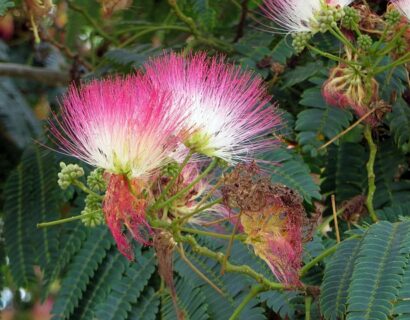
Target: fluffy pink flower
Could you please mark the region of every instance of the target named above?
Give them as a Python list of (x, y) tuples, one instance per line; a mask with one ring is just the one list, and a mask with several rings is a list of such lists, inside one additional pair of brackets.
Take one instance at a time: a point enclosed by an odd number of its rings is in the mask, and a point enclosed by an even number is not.
[(268, 18), (277, 24), (277, 27), (273, 28), (274, 31), (281, 33), (287, 33), (310, 32), (315, 31), (315, 30), (319, 24), (317, 20), (317, 15), (325, 6), (338, 7), (342, 8), (349, 5), (354, 0), (274, 0), (265, 0), (262, 9)]
[(178, 140), (173, 133), (181, 131), (180, 127), (182, 123), (181, 111), (175, 110), (171, 111), (172, 100), (166, 92), (159, 93), (153, 89), (138, 75), (125, 78), (117, 78), (100, 81), (94, 81), (80, 88), (71, 87), (65, 97), (62, 109), (62, 120), (55, 126), (51, 127), (52, 132), (59, 142), (64, 153), (74, 156), (93, 166), (102, 168), (109, 172), (117, 174), (126, 174), (131, 178), (146, 176), (165, 163), (178, 144)]
[(278, 117), (275, 113), (274, 107), (270, 103), (271, 98), (266, 92), (261, 79), (232, 65), (225, 63), (224, 59), (220, 57), (209, 59), (204, 52), (186, 57), (172, 53), (152, 60), (146, 64), (146, 76), (156, 88), (172, 92), (174, 104), (172, 110), (179, 110), (181, 101), (188, 104), (188, 114), (185, 121), (185, 127), (192, 131), (184, 143), (199, 153), (212, 157), (218, 157), (230, 163), (235, 163), (241, 160), (249, 160), (253, 152), (269, 148), (273, 141), (266, 138), (279, 123)]
[(410, 20), (410, 0), (392, 0), (391, 2), (397, 9), (399, 11), (406, 17)]

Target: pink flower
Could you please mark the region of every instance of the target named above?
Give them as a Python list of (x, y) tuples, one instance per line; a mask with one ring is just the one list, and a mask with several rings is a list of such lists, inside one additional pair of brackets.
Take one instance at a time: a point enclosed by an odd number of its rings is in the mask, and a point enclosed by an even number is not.
[(51, 131), (60, 143), (62, 151), (96, 167), (102, 168), (111, 173), (120, 174), (125, 174), (130, 178), (147, 176), (154, 170), (166, 163), (179, 142), (174, 133), (181, 131), (182, 118), (181, 113), (176, 110), (171, 111), (172, 102), (169, 95), (164, 92), (159, 93), (151, 88), (140, 75), (124, 78), (116, 78), (99, 81), (94, 81), (80, 88), (71, 87), (64, 99), (62, 110), (61, 121), (57, 121), (57, 125), (52, 125)]
[(392, 0), (391, 2), (397, 9), (399, 11), (406, 17), (410, 20), (410, 0)]
[(205, 53), (198, 53), (185, 58), (181, 55), (171, 53), (152, 60), (146, 64), (146, 76), (157, 89), (171, 91), (174, 103), (173, 110), (179, 110), (181, 101), (186, 102), (188, 106), (188, 114), (185, 121), (185, 128), (192, 130), (184, 142), (189, 147), (195, 151), (210, 157), (218, 157), (232, 164), (242, 160), (250, 160), (253, 152), (267, 149), (273, 142), (266, 137), (279, 123), (278, 117), (275, 113), (274, 107), (270, 104), (271, 97), (266, 93), (262, 79), (253, 76), (250, 72), (242, 71), (233, 65), (228, 64), (220, 57), (209, 59)]
[(318, 32), (320, 28), (320, 23), (317, 18), (321, 11), (329, 7), (343, 8), (353, 2), (353, 0), (325, 0), (327, 1), (319, 0), (265, 0), (262, 9), (268, 18), (277, 24), (277, 27), (273, 28), (273, 31), (280, 33)]

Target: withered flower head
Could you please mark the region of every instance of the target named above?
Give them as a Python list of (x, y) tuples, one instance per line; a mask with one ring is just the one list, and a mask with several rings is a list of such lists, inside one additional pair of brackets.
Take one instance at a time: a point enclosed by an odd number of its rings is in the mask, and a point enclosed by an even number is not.
[(260, 170), (255, 163), (238, 165), (231, 174), (227, 176), (222, 191), (226, 205), (236, 209), (240, 209), (240, 221), (247, 238), (246, 242), (254, 248), (255, 254), (266, 262), (277, 279), (287, 285), (300, 285), (298, 273), (301, 265), (302, 251), (302, 244), (305, 239), (304, 227), (308, 222), (301, 198), (297, 193), (282, 185), (273, 185), (267, 177), (261, 175)]

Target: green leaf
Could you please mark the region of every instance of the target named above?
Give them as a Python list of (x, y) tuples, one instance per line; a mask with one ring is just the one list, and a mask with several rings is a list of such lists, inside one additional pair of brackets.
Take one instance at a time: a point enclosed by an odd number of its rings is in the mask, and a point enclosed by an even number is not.
[(367, 174), (365, 169), (365, 164), (368, 159), (364, 147), (358, 144), (350, 143), (343, 143), (338, 147), (333, 145), (329, 147), (327, 162), (323, 176), (324, 180), (321, 185), (322, 193), (329, 194), (335, 194), (338, 202), (351, 199), (352, 198), (363, 193), (365, 189), (367, 181)]
[(60, 238), (58, 252), (58, 257), (54, 264), (49, 264), (44, 273), (45, 282), (45, 286), (46, 290), (44, 290), (43, 299), (48, 293), (48, 289), (51, 283), (57, 278), (60, 273), (67, 265), (73, 258), (73, 257), (80, 249), (87, 235), (87, 230), (82, 223), (76, 223), (76, 224), (64, 226), (60, 232)]
[(304, 90), (300, 104), (305, 106), (312, 107), (303, 111), (298, 114), (296, 124), (296, 131), (300, 131), (297, 135), (297, 139), (304, 152), (310, 152), (312, 156), (315, 156), (319, 147), (324, 144), (326, 139), (331, 139), (348, 127), (352, 118), (352, 114), (345, 110), (326, 105), (321, 94), (321, 87), (320, 86)]
[(343, 241), (330, 261), (326, 266), (323, 282), (321, 288), (320, 303), (322, 312), (326, 319), (335, 320), (342, 318), (346, 311), (346, 305), (349, 285), (353, 272), (354, 263), (358, 255), (360, 247), (360, 239), (353, 239), (344, 241)]
[(7, 11), (9, 8), (13, 8), (15, 6), (14, 1), (2, 0), (0, 0), (0, 16), (4, 16)]
[(128, 318), (130, 320), (155, 320), (159, 309), (160, 302), (159, 295), (155, 292), (153, 288), (148, 287), (141, 295), (136, 304), (132, 306), (132, 309)]
[(123, 272), (128, 265), (127, 261), (116, 248), (113, 248), (111, 253), (107, 257), (101, 264), (87, 288), (87, 289), (81, 301), (80, 311), (76, 313), (76, 317), (80, 319), (91, 319), (95, 318), (95, 313), (99, 304), (106, 300), (111, 289), (121, 280)]
[(410, 202), (405, 202), (403, 203), (398, 203), (394, 205), (389, 207), (385, 207), (382, 209), (377, 211), (377, 215), (380, 219), (385, 220), (387, 220), (391, 222), (397, 222), (401, 216), (406, 217), (410, 216)]
[(137, 262), (132, 264), (129, 268), (126, 269), (125, 274), (120, 281), (114, 282), (106, 300), (103, 301), (97, 306), (95, 314), (97, 319), (112, 320), (116, 320), (127, 319), (128, 312), (131, 312), (132, 304), (136, 303), (141, 293), (147, 284), (152, 275), (155, 270), (155, 263), (153, 249), (137, 257)]
[(271, 175), (271, 179), (273, 183), (283, 184), (300, 193), (306, 202), (311, 203), (312, 199), (320, 199), (321, 197), (319, 190), (319, 186), (315, 183), (311, 175), (310, 169), (304, 161), (294, 153), (281, 148), (279, 148), (263, 157), (272, 163), (272, 165), (268, 167), (268, 171)]
[(2, 130), (2, 135), (9, 141), (18, 147), (22, 149), (32, 142), (32, 139), (40, 134), (41, 130), (40, 124), (27, 102), (12, 80), (8, 78), (0, 77), (0, 127)]
[(410, 222), (392, 224), (387, 222), (380, 222), (369, 229), (362, 242), (359, 255), (356, 261), (349, 290), (348, 301), (348, 311), (347, 320), (352, 320), (356, 319), (367, 320), (387, 319), (391, 315), (393, 307), (393, 301), (397, 299), (400, 287), (403, 280), (404, 269), (408, 261), (409, 250), (410, 248), (407, 237), (410, 231)]
[(113, 245), (113, 241), (108, 229), (106, 226), (101, 226), (90, 230), (87, 239), (78, 253), (74, 258), (73, 262), (69, 265), (67, 274), (62, 281), (61, 288), (52, 309), (53, 319), (67, 319), (79, 303), (88, 284), (97, 268), (105, 257), (109, 248)]
[(37, 229), (36, 224), (41, 221), (59, 218), (57, 202), (58, 196), (57, 190), (59, 190), (56, 182), (55, 159), (53, 154), (49, 152), (42, 152), (38, 146), (32, 145), (24, 152), (21, 162), (17, 168), (10, 176), (5, 188), (5, 204), (4, 208), (5, 220), (6, 251), (10, 259), (10, 267), (15, 283), (20, 286), (27, 286), (34, 278), (33, 267), (38, 264), (44, 270), (50, 265), (54, 264), (57, 258), (58, 238), (57, 229)]
[(397, 201), (401, 202), (406, 199), (406, 200), (410, 201), (410, 189), (406, 189), (406, 180), (397, 181), (400, 177), (400, 172), (404, 172), (407, 166), (407, 162), (404, 156), (390, 140), (387, 140), (379, 145), (375, 165), (376, 187), (375, 199), (374, 204), (375, 208), (381, 208), (385, 206), (389, 206), (393, 204)]
[(323, 69), (323, 64), (321, 60), (316, 60), (318, 61), (308, 63), (304, 65), (299, 66), (292, 70), (287, 72), (283, 77), (284, 81), (283, 88), (288, 88), (293, 86), (306, 80), (315, 75)]
[[(175, 285), (177, 296), (178, 306), (185, 316), (184, 319), (187, 320), (208, 320), (209, 316), (207, 312), (208, 306), (205, 295), (202, 293), (200, 288), (192, 286), (191, 283), (180, 278)], [(177, 320), (176, 312), (170, 295), (165, 293), (162, 299), (161, 310), (161, 318), (164, 320)]]
[(391, 132), (394, 138), (396, 145), (404, 151), (409, 153), (410, 149), (410, 108), (404, 99), (399, 98), (393, 106), (392, 112), (387, 116), (389, 123)]

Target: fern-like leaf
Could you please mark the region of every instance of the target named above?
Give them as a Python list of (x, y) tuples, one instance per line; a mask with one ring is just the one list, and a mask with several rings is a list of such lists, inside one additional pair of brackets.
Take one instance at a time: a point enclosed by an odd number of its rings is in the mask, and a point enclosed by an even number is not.
[(155, 292), (153, 288), (148, 287), (141, 295), (137, 303), (133, 305), (132, 309), (128, 318), (130, 320), (155, 320), (159, 309), (160, 300), (159, 295)]
[(321, 197), (319, 187), (314, 181), (309, 168), (303, 161), (303, 160), (294, 154), (284, 149), (276, 149), (265, 158), (275, 164), (269, 167), (268, 171), (271, 176), (272, 183), (276, 183), (283, 184), (299, 192), (308, 203), (311, 203), (312, 199), (320, 199)]
[(76, 317), (80, 319), (94, 319), (97, 306), (106, 299), (108, 294), (114, 285), (121, 280), (122, 275), (125, 269), (128, 264), (125, 258), (120, 254), (116, 248), (113, 248), (111, 253), (107, 257), (101, 264), (95, 275), (91, 281), (81, 302), (80, 311), (76, 313)]
[[(191, 283), (186, 281), (180, 278), (175, 285), (177, 294), (178, 306), (183, 313), (185, 317), (183, 318), (186, 320), (208, 320), (209, 316), (207, 312), (208, 306), (205, 295), (201, 291), (200, 287), (194, 287)], [(170, 295), (165, 293), (162, 298), (161, 312), (161, 316), (163, 320), (177, 320), (176, 312)]]
[(403, 278), (404, 269), (406, 266), (410, 247), (408, 245), (407, 237), (410, 230), (410, 222), (392, 224), (387, 222), (380, 222), (370, 228), (363, 240), (359, 255), (356, 261), (349, 290), (348, 301), (348, 311), (347, 320), (368, 320), (387, 319), (391, 314), (393, 306), (393, 301), (397, 298)]
[(392, 133), (397, 146), (406, 152), (410, 152), (410, 109), (408, 105), (405, 100), (400, 97), (394, 105), (393, 104), (393, 109), (392, 113), (388, 115), (388, 119), (390, 123), (390, 129)]
[(367, 178), (365, 170), (363, 170), (363, 165), (367, 160), (367, 156), (365, 150), (361, 145), (352, 143), (343, 143), (339, 146), (331, 146), (329, 150), (327, 162), (325, 170), (323, 174), (324, 180), (322, 184), (322, 192), (326, 194), (335, 194), (338, 202), (351, 199), (353, 197), (364, 193)]
[(349, 124), (352, 119), (352, 114), (345, 110), (326, 105), (321, 94), (321, 87), (319, 86), (304, 91), (300, 104), (311, 108), (305, 110), (299, 113), (296, 122), (296, 129), (298, 132), (297, 139), (305, 152), (309, 152), (315, 157), (317, 148), (324, 144), (325, 140), (332, 138), (349, 126)]
[(87, 286), (95, 271), (106, 255), (109, 248), (113, 245), (113, 241), (107, 227), (106, 226), (90, 229), (87, 239), (69, 267), (67, 274), (63, 280), (60, 291), (55, 301), (52, 311), (53, 319), (67, 319), (77, 306)]
[(346, 312), (346, 305), (349, 285), (353, 272), (354, 263), (358, 255), (360, 247), (360, 239), (353, 239), (351, 240), (347, 240), (341, 243), (332, 259), (326, 267), (323, 283), (321, 287), (321, 294), (320, 299), (321, 309), (326, 319), (335, 320), (342, 318)]
[(152, 249), (146, 253), (137, 257), (137, 262), (132, 264), (132, 266), (126, 269), (125, 274), (120, 281), (114, 283), (107, 297), (107, 299), (101, 302), (96, 309), (96, 318), (107, 320), (117, 320), (126, 319), (128, 314), (132, 308), (132, 304), (136, 303), (142, 291), (143, 291), (152, 275), (155, 270), (155, 261)]

